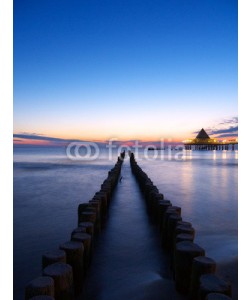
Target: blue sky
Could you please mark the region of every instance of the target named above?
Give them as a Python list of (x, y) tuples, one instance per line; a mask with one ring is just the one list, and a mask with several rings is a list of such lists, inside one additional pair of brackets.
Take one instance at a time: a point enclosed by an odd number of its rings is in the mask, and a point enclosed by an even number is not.
[(91, 0), (85, 1), (31, 0), (15, 1), (14, 0), (14, 133), (37, 133), (57, 138), (98, 140), (116, 137), (121, 139), (138, 138), (147, 140), (162, 137), (169, 137), (179, 140), (202, 128), (213, 128), (225, 120), (237, 117), (237, 1), (233, 0), (176, 1), (153, 1)]

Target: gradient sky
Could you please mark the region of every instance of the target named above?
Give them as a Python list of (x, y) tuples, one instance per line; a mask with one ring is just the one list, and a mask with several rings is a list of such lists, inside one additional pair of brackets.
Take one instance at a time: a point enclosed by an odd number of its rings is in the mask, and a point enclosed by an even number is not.
[(14, 134), (29, 136), (44, 136), (65, 139), (105, 140), (109, 138), (128, 139), (156, 140), (163, 137), (178, 141), (194, 136), (196, 131), (203, 127), (213, 134), (229, 136), (237, 135), (237, 80), (238, 15), (237, 0), (89, 0), (14, 0)]

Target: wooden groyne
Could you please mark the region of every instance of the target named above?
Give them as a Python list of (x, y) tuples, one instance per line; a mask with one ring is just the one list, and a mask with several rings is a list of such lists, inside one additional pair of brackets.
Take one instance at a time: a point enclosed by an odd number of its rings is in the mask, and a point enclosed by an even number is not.
[(144, 171), (140, 167), (136, 161), (133, 153), (130, 153), (130, 162), (132, 171), (136, 178), (143, 193), (149, 215), (154, 223), (158, 226), (161, 233), (161, 241), (166, 253), (170, 256), (172, 273), (175, 281), (175, 286), (177, 291), (188, 296), (191, 300), (200, 300), (211, 299), (215, 300), (224, 299), (231, 299), (231, 284), (215, 274), (216, 270), (216, 262), (212, 259), (205, 256), (205, 249), (194, 243), (195, 235), (195, 230), (190, 222), (182, 219), (182, 212), (181, 207), (174, 206), (171, 201), (165, 198)]
[[(109, 172), (107, 177), (102, 184), (100, 188), (88, 202), (79, 204), (77, 212), (77, 226), (73, 229), (69, 240), (63, 243), (56, 249), (46, 253), (42, 257), (42, 272), (41, 276), (33, 280), (26, 286), (25, 299), (41, 299), (62, 300), (85, 299), (84, 287), (87, 283), (86, 277), (91, 278), (89, 266), (95, 267), (95, 260), (91, 261), (93, 254), (96, 260), (98, 254), (92, 250), (96, 235), (101, 233), (104, 222), (105, 223), (112, 198), (117, 197), (117, 192), (113, 195), (114, 190), (119, 180), (125, 152), (122, 152), (115, 165)], [(162, 246), (169, 260), (169, 268), (177, 291), (193, 300), (208, 300), (231, 299), (231, 284), (216, 275), (216, 262), (205, 255), (205, 250), (194, 242), (195, 238), (195, 230), (191, 223), (182, 219), (183, 213), (181, 207), (175, 205), (161, 193), (157, 187), (137, 163), (133, 153), (130, 153), (130, 163), (132, 171), (140, 187), (150, 217), (159, 230)], [(140, 193), (137, 183), (133, 180), (138, 191), (135, 201)], [(160, 259), (160, 265), (165, 256), (164, 252)], [(129, 254), (134, 252), (130, 250), (125, 249)], [(146, 245), (143, 240), (143, 250)], [(111, 299), (117, 299), (111, 295)], [(116, 200), (111, 207), (115, 204)]]
[(78, 214), (77, 226), (72, 232), (70, 239), (57, 247), (59, 248), (46, 253), (42, 257), (42, 274), (33, 280), (25, 287), (25, 300), (45, 299), (56, 300), (73, 300), (81, 293), (88, 268), (90, 267), (94, 240), (96, 235), (100, 232), (107, 216), (109, 205), (112, 199), (112, 194), (119, 180), (121, 169), (126, 152), (122, 152), (119, 157), (114, 167), (108, 173), (107, 177), (102, 184), (100, 190), (96, 192), (92, 199), (87, 203), (83, 203), (78, 206)]

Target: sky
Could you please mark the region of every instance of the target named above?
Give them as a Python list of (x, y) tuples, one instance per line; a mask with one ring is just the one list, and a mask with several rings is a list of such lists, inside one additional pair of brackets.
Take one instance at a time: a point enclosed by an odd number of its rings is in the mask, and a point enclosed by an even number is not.
[(90, 0), (26, 0), (20, 1), (14, 0), (14, 142), (47, 144), (58, 141), (82, 140), (103, 141), (110, 139), (153, 141), (164, 138), (174, 142), (194, 137), (203, 126), (211, 135), (220, 138), (229, 138), (236, 137), (238, 132), (238, 109), (237, 105), (238, 87), (238, 19), (237, 0)]

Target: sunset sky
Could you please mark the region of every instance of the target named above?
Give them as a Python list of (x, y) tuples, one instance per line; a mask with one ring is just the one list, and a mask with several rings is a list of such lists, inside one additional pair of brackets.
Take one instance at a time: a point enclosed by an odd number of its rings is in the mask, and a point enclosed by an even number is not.
[(86, 140), (103, 141), (113, 137), (122, 140), (140, 139), (153, 141), (163, 138), (178, 142), (194, 136), (203, 126), (210, 134), (219, 138), (237, 136), (238, 128), (237, 96), (238, 92), (237, 69), (237, 46), (238, 40), (237, 29), (237, 0), (231, 0), (90, 0), (28, 0), (20, 1), (14, 0), (14, 143), (47, 144), (71, 140)]

